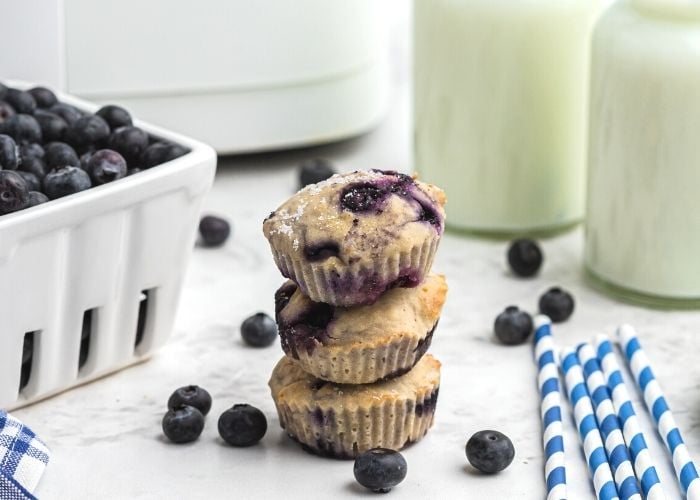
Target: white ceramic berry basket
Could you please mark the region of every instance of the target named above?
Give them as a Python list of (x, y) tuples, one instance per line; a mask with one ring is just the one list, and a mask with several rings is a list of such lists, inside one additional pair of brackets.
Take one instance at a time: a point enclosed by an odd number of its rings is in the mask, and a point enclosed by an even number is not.
[[(135, 122), (148, 133), (177, 143), (191, 149), (185, 156), (110, 184), (101, 186), (49, 203), (0, 217), (0, 409), (10, 409), (25, 405), (141, 361), (166, 341), (173, 325), (186, 266), (193, 247), (203, 198), (212, 184), (216, 166), (216, 153), (207, 145), (147, 124)], [(33, 337), (33, 353), (28, 381), (20, 391), (24, 337), (28, 334)], [(59, 95), (59, 99), (84, 110), (95, 111), (97, 106), (66, 95)], [(28, 85), (17, 82), (6, 82), (22, 89)], [(85, 355), (79, 364), (82, 342)]]

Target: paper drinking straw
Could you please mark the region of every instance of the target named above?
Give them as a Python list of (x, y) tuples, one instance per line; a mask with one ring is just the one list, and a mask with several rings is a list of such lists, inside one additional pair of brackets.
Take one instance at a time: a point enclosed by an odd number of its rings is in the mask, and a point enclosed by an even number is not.
[(624, 438), (627, 444), (634, 464), (634, 468), (640, 481), (642, 493), (647, 500), (665, 500), (665, 496), (652, 458), (621, 373), (612, 345), (606, 335), (600, 333), (595, 340), (597, 355), (608, 386), (611, 392), (614, 407), (621, 424)]
[(680, 431), (670, 410), (660, 386), (653, 373), (652, 367), (637, 338), (635, 330), (629, 325), (624, 325), (617, 329), (623, 351), (628, 362), (636, 383), (642, 393), (647, 409), (654, 419), (659, 433), (671, 455), (674, 468), (682, 490), (689, 500), (700, 500), (700, 477), (681, 436)]
[(585, 384), (582, 370), (575, 352), (569, 348), (562, 351), (562, 368), (565, 378), (569, 399), (574, 411), (574, 415), (584, 453), (592, 479), (596, 497), (600, 500), (610, 500), (619, 498), (607, 456), (603, 445), (589, 394)]
[(545, 316), (540, 315), (535, 318), (535, 357), (538, 367), (538, 384), (541, 400), (541, 413), (543, 433), (543, 443), (545, 455), (545, 464), (544, 469), (547, 488), (547, 500), (563, 500), (567, 499), (566, 484), (565, 455), (564, 450), (559, 377), (553, 339), (551, 332), (551, 321)]
[(623, 500), (642, 500), (641, 494), (629, 452), (623, 437), (621, 426), (613, 405), (610, 392), (599, 364), (595, 351), (591, 345), (587, 343), (578, 345), (577, 352), (578, 358), (583, 370), (587, 388), (591, 398), (600, 430), (620, 497)]

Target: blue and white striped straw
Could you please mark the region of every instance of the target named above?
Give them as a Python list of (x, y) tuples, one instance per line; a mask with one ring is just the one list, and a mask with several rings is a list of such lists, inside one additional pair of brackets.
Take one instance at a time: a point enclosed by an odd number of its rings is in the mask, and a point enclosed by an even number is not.
[(578, 345), (577, 352), (579, 361), (582, 365), (587, 387), (592, 400), (595, 413), (618, 491), (622, 500), (642, 500), (641, 493), (637, 481), (629, 452), (623, 437), (621, 426), (613, 405), (610, 393), (593, 347), (587, 343)]
[(538, 367), (538, 386), (541, 398), (541, 414), (543, 429), (543, 443), (545, 454), (545, 476), (547, 488), (547, 500), (563, 500), (567, 499), (566, 484), (566, 476), (561, 407), (561, 399), (559, 377), (553, 339), (551, 332), (551, 322), (548, 317), (540, 315), (535, 318), (535, 357)]
[(561, 352), (562, 362), (562, 370), (564, 374), (570, 403), (573, 408), (575, 420), (586, 459), (592, 479), (596, 496), (600, 500), (611, 500), (619, 498), (605, 450), (603, 445), (589, 394), (585, 384), (582, 370), (574, 349), (566, 349)]
[(672, 457), (672, 461), (682, 490), (689, 500), (700, 500), (700, 477), (681, 436), (680, 431), (670, 410), (660, 386), (653, 373), (652, 367), (637, 338), (635, 330), (630, 325), (624, 325), (618, 329), (621, 344), (635, 381), (641, 391), (648, 410), (655, 420), (659, 434), (666, 445)]
[(641, 484), (642, 493), (647, 500), (665, 500), (665, 495), (645, 438), (634, 409), (611, 344), (606, 335), (600, 333), (596, 338), (596, 346), (597, 356), (600, 363), (612, 396), (612, 401), (621, 424), (624, 437), (634, 463), (634, 467)]

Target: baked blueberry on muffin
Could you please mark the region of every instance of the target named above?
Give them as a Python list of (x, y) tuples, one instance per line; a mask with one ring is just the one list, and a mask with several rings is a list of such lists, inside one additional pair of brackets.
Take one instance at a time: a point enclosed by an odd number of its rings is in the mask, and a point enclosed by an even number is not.
[(389, 288), (417, 286), (427, 275), (444, 228), (444, 210), (445, 196), (442, 190), (401, 173), (374, 170), (335, 175), (328, 180), (305, 187), (283, 204), (264, 221), (263, 231), (271, 246), (274, 259), (283, 276), (293, 280), (312, 301), (345, 307), (372, 304)]
[(320, 379), (343, 384), (365, 384), (402, 375), (408, 371), (418, 362), (428, 349), (446, 297), (447, 287), (444, 276), (431, 274), (416, 288), (397, 288), (387, 291), (373, 305), (344, 308), (313, 302), (290, 280), (276, 292), (276, 317), (282, 346), (287, 356), (297, 361), (303, 370)]
[(294, 439), (302, 444), (307, 450), (318, 454), (340, 458), (353, 458), (364, 451), (379, 447), (397, 450), (423, 437), (432, 425), (440, 381), (440, 363), (428, 353), (421, 359), (412, 370), (402, 376), (373, 384), (355, 385), (339, 385), (324, 381), (307, 374), (294, 361), (287, 357), (282, 358), (275, 368), (269, 383), (282, 427)]

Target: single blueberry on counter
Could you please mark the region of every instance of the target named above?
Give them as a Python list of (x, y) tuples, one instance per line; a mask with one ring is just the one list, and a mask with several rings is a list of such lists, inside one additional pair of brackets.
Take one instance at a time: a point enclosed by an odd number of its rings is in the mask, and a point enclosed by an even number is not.
[(195, 407), (184, 405), (168, 410), (162, 421), (162, 428), (165, 435), (168, 439), (174, 443), (181, 444), (191, 442), (197, 439), (201, 434), (203, 430), (205, 420), (203, 414)]
[(238, 447), (246, 447), (251, 446), (259, 442), (264, 436), (267, 430), (267, 421), (265, 416), (259, 409), (247, 404), (236, 404), (231, 408), (222, 413), (218, 421), (218, 430), (220, 435), (228, 444)]
[(38, 123), (42, 131), (43, 141), (46, 142), (62, 141), (68, 127), (67, 122), (60, 116), (52, 112), (42, 109), (40, 109), (35, 112), (34, 116)]
[(94, 186), (100, 185), (117, 180), (126, 176), (127, 170), (126, 160), (120, 154), (115, 151), (104, 149), (92, 153), (87, 163), (87, 170)]
[(543, 260), (543, 254), (539, 246), (535, 241), (528, 239), (516, 239), (510, 245), (507, 255), (508, 262), (513, 273), (521, 277), (531, 277), (535, 275), (541, 267)]
[(0, 135), (0, 169), (13, 170), (17, 169), (19, 165), (21, 152), (13, 138), (7, 135)]
[(353, 469), (354, 475), (358, 483), (374, 492), (381, 493), (387, 493), (405, 479), (407, 472), (407, 464), (405, 459), (402, 454), (394, 450), (382, 448), (376, 448), (367, 451), (359, 455), (355, 460)]
[(171, 411), (183, 405), (191, 406), (197, 408), (205, 417), (209, 412), (212, 405), (212, 398), (208, 391), (196, 385), (191, 385), (178, 388), (169, 398), (167, 406)]
[(44, 193), (37, 191), (30, 191), (29, 194), (27, 203), (25, 208), (30, 208), (50, 201), (48, 197)]
[(8, 170), (0, 170), (0, 216), (21, 210), (26, 206), (29, 194), (29, 190), (25, 181), (17, 172)]
[(43, 139), (42, 129), (34, 116), (26, 114), (15, 114), (6, 119), (0, 126), (0, 133), (6, 134), (12, 137), (18, 144), (31, 143), (41, 143)]
[(44, 148), (45, 154), (44, 158), (47, 168), (50, 170), (67, 166), (79, 166), (80, 162), (78, 155), (74, 149), (69, 145), (65, 143), (56, 141), (46, 144)]
[(335, 169), (331, 163), (323, 159), (310, 159), (302, 162), (298, 168), (298, 175), (299, 187), (300, 189), (308, 185), (317, 183), (326, 180), (336, 173)]
[(230, 224), (225, 219), (211, 215), (207, 215), (200, 220), (199, 229), (203, 245), (207, 247), (215, 247), (223, 245), (229, 237), (231, 232)]
[(120, 106), (114, 105), (105, 105), (96, 112), (96, 115), (102, 118), (109, 126), (113, 130), (118, 128), (132, 125), (132, 118), (129, 112)]
[(500, 432), (491, 430), (486, 430), (475, 433), (468, 441), (465, 450), (469, 463), (478, 470), (484, 473), (491, 474), (502, 471), (510, 465), (515, 455), (515, 449), (510, 439)]
[(516, 345), (524, 343), (530, 335), (533, 329), (533, 322), (531, 316), (526, 312), (521, 310), (516, 306), (509, 306), (501, 313), (497, 317), (494, 323), (494, 331), (497, 338), (500, 342), (506, 345)]
[(255, 347), (266, 347), (272, 344), (277, 339), (277, 324), (269, 315), (259, 312), (243, 321), (241, 325), (241, 334), (244, 341), (249, 345)]
[(14, 110), (18, 113), (31, 115), (36, 111), (37, 105), (36, 101), (29, 92), (9, 87), (3, 100), (11, 105)]
[(539, 298), (539, 311), (550, 318), (552, 322), (557, 323), (566, 321), (573, 313), (575, 306), (575, 302), (572, 295), (559, 287), (552, 287)]
[(40, 108), (49, 108), (57, 104), (58, 100), (55, 94), (50, 89), (43, 87), (36, 87), (29, 90), (28, 93), (33, 97), (37, 107)]
[(55, 199), (89, 189), (92, 185), (88, 174), (77, 166), (66, 166), (54, 170), (48, 173), (43, 180), (43, 190), (49, 199)]

